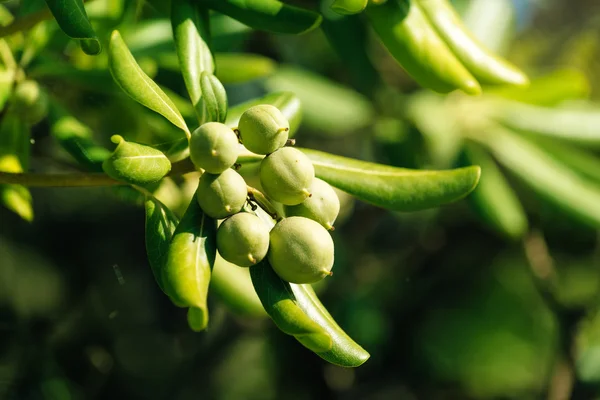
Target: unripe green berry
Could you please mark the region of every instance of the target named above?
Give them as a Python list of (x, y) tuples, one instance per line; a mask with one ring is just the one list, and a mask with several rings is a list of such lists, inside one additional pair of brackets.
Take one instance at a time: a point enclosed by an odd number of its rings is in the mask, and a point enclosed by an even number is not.
[(247, 187), (245, 181), (237, 172), (232, 169), (228, 169), (217, 175), (206, 173), (201, 176), (196, 196), (199, 204), (203, 211), (212, 218), (219, 219), (225, 218), (240, 211), (245, 203), (247, 196)]
[(284, 147), (267, 156), (262, 160), (260, 170), (260, 178), (261, 184), (266, 194), (274, 200), (285, 205), (294, 205), (302, 203), (310, 194), (309, 188), (313, 181), (315, 175), (314, 168), (310, 159), (299, 150), (289, 147)]
[(316, 177), (309, 189), (312, 195), (300, 204), (292, 206), (285, 206), (285, 216), (299, 216), (309, 218), (319, 223), (328, 230), (331, 230), (340, 210), (340, 201), (334, 189), (326, 182)]
[(318, 223), (310, 219), (302, 217), (288, 217), (277, 223), (270, 233), (270, 244), (267, 258), (273, 269), (281, 278), (289, 282), (299, 284), (314, 283), (331, 274), (334, 258), (334, 244), (329, 232)]
[(258, 154), (269, 154), (284, 146), (288, 138), (289, 132), (289, 123), (280, 110), (273, 106), (265, 104), (254, 106), (245, 111), (241, 116), (238, 124), (238, 128), (242, 142), (247, 149)]
[(13, 110), (26, 122), (33, 125), (45, 118), (48, 112), (48, 98), (46, 94), (34, 80), (26, 80), (19, 83), (15, 88), (12, 103)]
[(219, 174), (232, 166), (236, 161), (240, 151), (240, 147), (237, 136), (233, 130), (225, 125), (217, 122), (209, 122), (202, 125), (193, 132), (190, 138), (190, 157), (195, 166), (203, 169), (207, 172), (213, 174)]
[(250, 213), (245, 212), (241, 212), (232, 216), (224, 221), (217, 230), (217, 248), (221, 256), (226, 260), (241, 267), (248, 267), (261, 261), (266, 256), (269, 246), (269, 231), (263, 222), (256, 216)]

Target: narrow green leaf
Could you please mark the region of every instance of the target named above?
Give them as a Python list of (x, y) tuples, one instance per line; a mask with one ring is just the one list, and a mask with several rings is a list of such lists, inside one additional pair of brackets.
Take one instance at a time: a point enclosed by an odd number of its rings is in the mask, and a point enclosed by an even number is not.
[(226, 120), (228, 105), (227, 95), (224, 87), (217, 77), (207, 72), (202, 72), (200, 80), (202, 95), (200, 102), (205, 118), (202, 122), (218, 122), (222, 123)]
[(208, 323), (208, 316), (207, 297), (212, 268), (215, 262), (216, 252), (216, 221), (205, 215), (199, 205), (194, 195), (189, 206), (174, 233), (170, 243), (163, 272), (163, 282), (165, 291), (177, 305), (191, 307), (188, 315), (191, 328), (196, 331), (204, 330)]
[(222, 83), (227, 84), (231, 84), (244, 83), (253, 80), (264, 78), (271, 75), (276, 69), (277, 65), (275, 61), (271, 59), (261, 55), (249, 53), (215, 53), (216, 70), (216, 74)]
[(88, 54), (95, 55), (101, 53), (101, 44), (92, 27), (88, 18), (83, 4), (83, 0), (45, 0), (48, 7), (57, 21), (62, 30), (70, 37), (79, 40), (83, 51)]
[(231, 17), (254, 29), (267, 31), (275, 33), (294, 34), (300, 34), (308, 32), (316, 28), (320, 25), (322, 18), (320, 14), (310, 11), (275, 0), (201, 0), (202, 4), (221, 13)]
[(366, 7), (368, 3), (368, 0), (334, 0), (332, 6), (331, 4), (331, 9), (337, 13), (343, 15), (349, 15), (361, 13)]
[(241, 116), (247, 109), (253, 106), (263, 104), (269, 104), (278, 108), (288, 120), (290, 125), (289, 137), (292, 137), (297, 131), (300, 125), (302, 118), (302, 105), (299, 98), (293, 92), (275, 92), (262, 97), (245, 102), (229, 108), (225, 124), (233, 128), (237, 127)]
[(147, 195), (144, 203), (145, 209), (145, 241), (148, 260), (155, 278), (161, 290), (165, 291), (162, 271), (164, 267), (171, 239), (178, 223), (178, 221), (174, 214), (163, 204), (155, 198)]
[(181, 114), (169, 97), (165, 95), (158, 85), (145, 74), (138, 65), (117, 30), (112, 33), (108, 51), (109, 55), (109, 68), (114, 79), (124, 92), (141, 104), (162, 115), (170, 121), (176, 126), (180, 128), (189, 136), (189, 130)]
[(489, 148), (496, 159), (509, 170), (523, 181), (542, 197), (561, 208), (583, 222), (595, 227), (600, 227), (600, 185), (589, 182), (542, 150), (527, 140), (509, 131), (502, 129), (497, 129), (482, 139), (482, 144)]
[[(29, 161), (29, 139), (30, 135), (29, 130), (19, 117), (9, 112), (4, 117), (0, 126), (0, 172), (21, 173), (27, 169)], [(28, 188), (20, 185), (6, 185), (0, 185), (0, 203), (23, 219), (29, 222), (33, 221), (33, 215), (32, 198)]]
[(486, 89), (486, 94), (501, 97), (519, 102), (542, 106), (552, 106), (568, 100), (587, 98), (590, 92), (590, 84), (586, 76), (581, 71), (574, 69), (567, 68), (556, 70), (542, 76), (533, 79), (528, 87), (503, 86)]
[(600, 108), (577, 108), (568, 106), (556, 107), (543, 107), (515, 102), (503, 101), (498, 103), (494, 111), (494, 118), (506, 126), (515, 130), (587, 145), (600, 145)]
[(289, 284), (299, 307), (310, 317), (328, 332), (332, 338), (333, 344), (332, 349), (326, 352), (317, 353), (320, 357), (333, 364), (345, 367), (357, 367), (361, 365), (369, 359), (370, 354), (348, 336), (336, 322), (318, 298), (311, 285), (303, 285)]
[(294, 285), (284, 281), (278, 277), (265, 259), (260, 263), (250, 267), (251, 278), (258, 295), (265, 309), (279, 329), (285, 333), (293, 336), (303, 345), (324, 359), (334, 364), (346, 367), (356, 367), (362, 364), (369, 358), (369, 354), (345, 334), (322, 305), (309, 285)]
[(202, 73), (206, 72), (210, 74), (214, 73), (215, 67), (213, 57), (207, 43), (209, 37), (208, 24), (209, 19), (208, 10), (203, 8), (189, 0), (172, 0), (171, 19), (174, 39), (180, 67), (188, 93), (201, 123), (205, 121), (201, 102), (202, 92), (200, 82)]
[(352, 159), (310, 149), (301, 149), (311, 160), (315, 168), (316, 176), (363, 201), (385, 208), (397, 211), (415, 211), (435, 207), (461, 199), (470, 193), (478, 184), (481, 171), (480, 167), (474, 166), (450, 170), (442, 170), (438, 171), (405, 169)]
[(102, 167), (105, 172), (114, 179), (120, 180), (128, 183), (144, 185), (155, 182), (163, 178), (171, 170), (171, 164), (167, 157), (161, 152), (151, 147), (143, 145), (137, 143), (127, 142), (119, 135), (114, 135), (110, 140), (118, 146), (110, 157), (103, 162)]
[(342, 135), (363, 128), (372, 122), (374, 115), (374, 111), (370, 102), (360, 94), (351, 89), (308, 71), (293, 67), (280, 67), (277, 72), (265, 81), (266, 88), (270, 91), (288, 91), (294, 93), (301, 101), (304, 113), (304, 125), (310, 129), (335, 135)]
[(102, 172), (102, 164), (110, 155), (110, 150), (96, 144), (93, 139), (93, 135), (91, 129), (61, 108), (55, 103), (51, 103), (50, 120), (50, 134), (57, 140), (61, 147), (67, 151), (80, 165), (84, 166), (87, 170), (95, 172)]
[(27, 188), (21, 185), (3, 184), (0, 187), (0, 204), (4, 205), (9, 210), (13, 212), (26, 221), (29, 222), (33, 221), (34, 215), (32, 204), (32, 199), (31, 194)]
[(482, 172), (482, 177), (477, 187), (466, 200), (492, 229), (511, 239), (519, 239), (526, 233), (528, 226), (527, 216), (517, 196), (493, 159), (483, 150), (475, 144), (468, 143), (461, 154), (461, 165), (480, 165)]
[(252, 317), (265, 317), (267, 315), (257, 295), (251, 280), (249, 269), (240, 267), (226, 261), (217, 253), (215, 264), (212, 272), (212, 276), (210, 286), (210, 292), (214, 294), (232, 311), (239, 314)]
[(482, 45), (464, 26), (460, 17), (456, 12), (449, 0), (417, 0), (412, 3), (418, 4), (437, 33), (460, 61), (482, 84), (501, 85), (506, 84), (520, 86), (527, 86), (529, 81), (526, 75), (515, 66), (503, 59), (497, 56)]
[(554, 140), (550, 138), (546, 138), (532, 137), (534, 143), (557, 160), (563, 163), (583, 177), (593, 180), (600, 183), (600, 157), (584, 149), (559, 141)]

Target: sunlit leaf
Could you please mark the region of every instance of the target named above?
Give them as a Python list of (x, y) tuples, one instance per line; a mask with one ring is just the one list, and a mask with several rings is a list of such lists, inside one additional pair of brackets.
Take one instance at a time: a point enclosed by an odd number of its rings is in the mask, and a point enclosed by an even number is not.
[(458, 200), (466, 196), (477, 186), (481, 171), (480, 167), (474, 166), (450, 170), (431, 171), (427, 170), (415, 170), (393, 167), (339, 156), (314, 150), (301, 149), (311, 160), (315, 168), (316, 176), (359, 199), (377, 206), (397, 211), (415, 211), (435, 207)]

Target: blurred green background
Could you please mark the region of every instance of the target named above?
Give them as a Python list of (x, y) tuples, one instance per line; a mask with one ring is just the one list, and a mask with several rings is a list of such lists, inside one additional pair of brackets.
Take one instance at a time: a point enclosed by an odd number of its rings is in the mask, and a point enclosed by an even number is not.
[[(519, 181), (510, 181), (527, 210), (530, 228), (523, 240), (507, 240), (482, 222), (466, 200), (434, 210), (403, 214), (390, 212), (342, 197), (344, 207), (334, 233), (336, 252), (335, 275), (320, 288), (321, 299), (342, 327), (372, 355), (368, 362), (354, 371), (330, 365), (278, 330), (270, 320), (238, 316), (215, 297), (210, 297), (211, 323), (206, 333), (193, 333), (187, 326), (185, 310), (174, 307), (154, 282), (146, 257), (144, 243), (144, 210), (104, 188), (32, 189), (35, 218), (31, 224), (0, 208), (0, 399), (281, 399), (600, 399), (600, 237), (596, 228), (585, 225), (543, 201)], [(299, 145), (409, 168), (446, 168), (453, 138), (433, 140), (407, 109), (425, 95), (387, 54), (369, 30), (356, 33), (369, 53), (365, 60), (334, 52), (320, 29), (300, 37), (276, 36), (250, 30), (229, 20), (214, 45), (218, 51), (255, 53), (270, 58), (263, 78), (236, 84), (236, 69), (226, 83), (231, 105), (276, 90), (294, 90), (303, 102), (305, 120), (296, 137)], [(478, 0), (480, 8), (512, 3), (515, 13), (489, 12), (471, 16), (472, 30), (534, 78), (566, 67), (585, 76), (584, 89), (587, 107), (600, 110), (600, 4), (590, 0)], [(50, 42), (29, 69), (30, 76), (40, 81), (48, 92), (93, 129), (96, 138), (105, 145), (113, 133), (125, 133), (136, 139), (170, 128), (117, 91), (106, 75), (105, 59), (86, 56), (49, 21)], [(156, 3), (132, 2), (132, 16), (124, 22), (108, 14), (110, 0), (96, 0), (90, 4), (90, 17), (101, 35), (119, 23), (134, 54), (156, 81), (184, 98), (185, 90), (181, 76), (172, 68), (172, 46)], [(33, 127), (32, 171), (63, 171), (68, 158), (51, 138), (47, 121)], [(191, 193), (165, 190), (175, 208), (185, 204)], [(424, 121), (437, 120), (451, 132), (451, 120), (426, 112)], [(467, 0), (454, 3), (459, 10), (474, 10)], [(17, 0), (3, 4), (16, 11)]]

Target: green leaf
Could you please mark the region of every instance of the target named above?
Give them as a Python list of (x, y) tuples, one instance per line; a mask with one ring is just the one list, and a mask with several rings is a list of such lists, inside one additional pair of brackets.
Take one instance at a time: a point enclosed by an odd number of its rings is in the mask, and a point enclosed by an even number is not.
[(137, 143), (127, 142), (119, 135), (114, 135), (110, 140), (118, 146), (110, 157), (103, 162), (102, 167), (105, 172), (114, 179), (123, 181), (128, 183), (142, 185), (155, 182), (163, 178), (171, 170), (171, 164), (167, 157), (161, 152), (151, 147), (143, 145)]
[(216, 252), (216, 221), (205, 215), (199, 205), (194, 195), (187, 210), (176, 228), (170, 243), (163, 272), (163, 282), (165, 291), (177, 305), (191, 307), (188, 315), (191, 328), (195, 331), (204, 330), (208, 324), (208, 316), (207, 297), (212, 268), (215, 262)]
[[(29, 160), (29, 140), (30, 134), (26, 125), (22, 122), (18, 116), (8, 113), (4, 117), (0, 126), (0, 172), (21, 173), (27, 168)], [(0, 203), (10, 210), (29, 222), (33, 221), (33, 215), (32, 198), (28, 188), (20, 185), (6, 184), (0, 186)]]
[(267, 31), (275, 33), (294, 34), (300, 34), (308, 32), (316, 28), (320, 25), (322, 18), (319, 14), (275, 0), (202, 0), (202, 4), (221, 13), (231, 17), (254, 29)]
[(450, 170), (431, 171), (427, 170), (414, 170), (383, 165), (339, 156), (314, 150), (301, 149), (311, 160), (315, 168), (316, 176), (363, 201), (380, 207), (398, 211), (415, 211), (435, 207), (461, 199), (470, 193), (478, 184), (481, 171), (480, 167), (474, 166)]
[(278, 277), (265, 259), (260, 263), (250, 267), (251, 278), (258, 295), (265, 309), (279, 329), (285, 333), (293, 336), (303, 345), (324, 359), (334, 364), (346, 367), (356, 367), (362, 364), (369, 358), (369, 354), (344, 333), (331, 316), (324, 308), (309, 285), (295, 285), (284, 281)]
[(61, 108), (55, 103), (51, 103), (50, 122), (50, 134), (57, 140), (61, 147), (69, 153), (80, 165), (84, 166), (87, 170), (95, 172), (102, 172), (102, 164), (111, 154), (109, 150), (95, 143), (91, 129)]
[(271, 75), (276, 70), (277, 66), (276, 62), (271, 59), (261, 55), (249, 53), (215, 53), (216, 70), (216, 74), (222, 83), (227, 84), (231, 84), (244, 83), (249, 81), (263, 78)]
[(136, 62), (119, 33), (116, 29), (111, 36), (108, 52), (109, 54), (109, 68), (114, 79), (124, 92), (141, 104), (162, 115), (175, 125), (180, 128), (189, 136), (189, 130), (181, 114), (172, 101), (159, 87), (159, 86), (144, 73)]
[(45, 0), (48, 7), (57, 21), (62, 30), (70, 37), (79, 40), (83, 51), (88, 54), (93, 55), (99, 54), (102, 48), (101, 44), (92, 27), (88, 18), (83, 4), (83, 0)]
[(462, 165), (480, 165), (482, 172), (482, 177), (477, 187), (467, 199), (469, 203), (482, 218), (494, 229), (501, 234), (512, 239), (519, 239), (526, 233), (528, 226), (527, 216), (517, 196), (493, 159), (477, 145), (469, 143), (464, 147), (462, 155)]
[(202, 106), (204, 118), (203, 122), (218, 122), (222, 123), (226, 120), (228, 104), (227, 95), (224, 87), (217, 77), (207, 72), (203, 72), (200, 79), (200, 83), (202, 94), (200, 105)]
[(174, 214), (163, 204), (155, 198), (147, 195), (144, 203), (145, 209), (145, 241), (148, 260), (155, 278), (161, 290), (165, 291), (164, 286), (162, 271), (164, 267), (171, 239), (178, 223), (178, 221)]
[(544, 107), (515, 102), (503, 101), (498, 103), (494, 111), (494, 118), (511, 129), (542, 136), (551, 137), (576, 143), (596, 146), (600, 144), (600, 111), (597, 107), (583, 108), (569, 106), (555, 107)]
[(297, 131), (300, 125), (302, 118), (302, 106), (298, 97), (293, 92), (275, 92), (262, 97), (245, 102), (229, 108), (225, 124), (233, 128), (237, 127), (241, 116), (247, 109), (253, 106), (263, 104), (269, 104), (278, 108), (288, 120), (290, 125), (289, 137), (292, 137)]
[(418, 4), (431, 24), (450, 49), (462, 63), (482, 84), (527, 86), (529, 82), (527, 76), (515, 66), (503, 59), (497, 56), (482, 45), (478, 40), (474, 38), (464, 25), (449, 0), (415, 0), (412, 5)]
[(331, 5), (331, 9), (337, 13), (344, 15), (349, 15), (361, 13), (366, 7), (368, 3), (368, 0), (334, 0)]
[(215, 68), (213, 57), (207, 43), (209, 37), (208, 26), (208, 10), (203, 8), (189, 0), (172, 0), (171, 18), (173, 33), (179, 64), (189, 96), (201, 123), (205, 121), (201, 100), (202, 96), (201, 77), (202, 72), (214, 73)]
[(516, 10), (511, 0), (473, 0), (468, 2), (468, 7), (463, 16), (464, 24), (477, 39), (485, 46), (492, 51), (502, 54), (509, 45), (514, 36), (515, 30)]
[(542, 150), (525, 139), (509, 131), (502, 129), (492, 131), (482, 139), (482, 144), (490, 149), (495, 158), (511, 172), (522, 180), (543, 198), (561, 208), (579, 220), (593, 227), (600, 227), (600, 185), (589, 182)]
[(383, 44), (394, 58), (417, 83), (440, 93), (446, 93), (459, 88), (468, 94), (476, 95), (481, 93), (480, 85), (439, 36), (415, 0), (395, 0), (385, 2), (384, 4), (371, 6), (366, 9), (370, 24)]
[(534, 143), (544, 150), (548, 154), (557, 160), (563, 163), (581, 176), (595, 181), (600, 183), (600, 159), (597, 155), (578, 147), (549, 138), (532, 137)]
[(335, 135), (344, 135), (348, 133), (365, 127), (373, 121), (374, 111), (370, 102), (364, 97), (353, 90), (315, 74), (298, 68), (286, 66), (279, 68), (277, 72), (265, 81), (266, 88), (270, 91), (288, 91), (293, 93), (300, 99), (304, 114), (304, 125), (310, 129)]
[(0, 187), (0, 204), (4, 205), (9, 210), (13, 212), (26, 221), (29, 222), (33, 221), (34, 215), (32, 204), (32, 198), (28, 188), (21, 185), (3, 184)]
[(501, 97), (519, 102), (542, 106), (552, 106), (567, 100), (587, 98), (590, 92), (590, 84), (586, 76), (581, 71), (574, 69), (567, 68), (563, 69), (559, 69), (545, 75), (533, 79), (528, 87), (514, 87), (506, 86), (486, 89), (486, 94)]
[(240, 267), (226, 261), (217, 253), (215, 263), (213, 268), (210, 286), (210, 293), (215, 294), (229, 309), (238, 314), (253, 317), (265, 317), (267, 315), (258, 297), (251, 281), (249, 269)]

